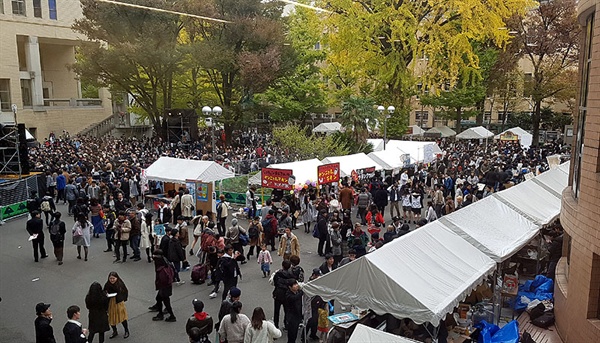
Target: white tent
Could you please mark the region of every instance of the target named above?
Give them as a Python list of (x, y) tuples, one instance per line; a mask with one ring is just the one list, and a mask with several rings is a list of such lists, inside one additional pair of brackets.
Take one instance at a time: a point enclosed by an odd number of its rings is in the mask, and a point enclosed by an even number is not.
[(511, 208), (494, 197), (489, 196), (472, 204), (465, 208), (442, 217), (438, 221), (470, 243), (489, 257), (497, 262), (501, 262), (510, 257), (529, 242), (539, 232), (539, 226), (533, 223)]
[(416, 136), (420, 136), (424, 134), (425, 130), (424, 130), (420, 127), (417, 125), (412, 125), (408, 127), (411, 128), (412, 128), (412, 134), (409, 135)]
[(505, 203), (510, 205), (524, 216), (539, 225), (544, 225), (554, 220), (560, 214), (561, 204), (561, 198), (554, 192), (548, 190), (532, 180), (520, 183), (516, 186), (495, 194), (493, 195)]
[[(386, 170), (398, 170), (404, 168), (404, 163), (400, 156), (406, 153), (398, 149), (387, 149), (384, 151), (375, 151), (368, 154), (369, 157), (380, 165)], [(411, 157), (411, 164), (416, 161)]]
[(492, 132), (481, 126), (476, 127), (470, 128), (462, 132), (457, 135), (456, 136), (457, 139), (481, 139), (490, 138), (494, 136)]
[(426, 131), (426, 133), (437, 133), (441, 134), (441, 137), (448, 137), (455, 136), (456, 134), (456, 132), (452, 129), (447, 126), (440, 126), (438, 127), (434, 127)]
[[(323, 164), (317, 159), (311, 159), (309, 160), (299, 161), (286, 163), (274, 164), (269, 165), (268, 168), (281, 169), (289, 169), (293, 171), (293, 174), (296, 178), (296, 184), (304, 184), (308, 180), (313, 181), (317, 181), (317, 167)], [(255, 185), (261, 185), (261, 171), (249, 178), (248, 184)]]
[(322, 164), (326, 164), (340, 162), (340, 171), (341, 177), (349, 176), (353, 170), (366, 168), (373, 167), (377, 170), (383, 170), (383, 167), (377, 163), (365, 154), (363, 153), (359, 153), (351, 155), (341, 156), (328, 157), (322, 160)]
[(166, 157), (161, 157), (151, 165), (146, 171), (147, 179), (166, 182), (184, 183), (188, 180), (193, 180), (205, 182), (211, 182), (236, 177), (233, 172), (212, 161), (208, 161), (185, 159)]
[(364, 343), (368, 342), (373, 343), (418, 343), (417, 341), (404, 337), (381, 331), (374, 328), (369, 327), (362, 324), (358, 323), (351, 336), (347, 343)]
[(383, 150), (383, 139), (367, 139), (367, 143), (372, 145), (373, 147), (373, 151), (379, 151)]
[(332, 133), (341, 131), (342, 125), (338, 122), (331, 122), (329, 123), (322, 123), (320, 124), (311, 131), (314, 133), (323, 133), (330, 134)]
[(508, 132), (510, 132), (519, 137), (520, 143), (522, 146), (526, 147), (530, 147), (532, 143), (533, 138), (532, 134), (523, 129), (519, 127), (515, 127), (510, 129), (506, 130), (499, 134), (494, 137), (496, 139), (500, 139), (500, 136)]
[(441, 154), (442, 152), (437, 143), (433, 142), (394, 140), (390, 140), (386, 145), (386, 149), (399, 149), (405, 153), (410, 155), (411, 159), (419, 162), (423, 162), (427, 163), (431, 162), (435, 160), (436, 154)]
[(397, 239), (377, 250), (304, 285), (303, 291), (310, 296), (318, 295), (327, 300), (335, 299), (342, 303), (355, 305), (359, 308), (370, 309), (379, 314), (389, 313), (397, 318), (410, 318), (418, 324), (429, 322), (436, 325), (495, 269), (495, 262), (462, 238), (436, 222), (431, 223)]

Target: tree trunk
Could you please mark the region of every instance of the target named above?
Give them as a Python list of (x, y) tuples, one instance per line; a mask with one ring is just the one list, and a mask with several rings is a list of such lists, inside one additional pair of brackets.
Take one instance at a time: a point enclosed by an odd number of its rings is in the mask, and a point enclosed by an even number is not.
[(455, 131), (460, 134), (461, 130), (462, 111), (462, 107), (458, 107), (454, 110), (456, 110), (456, 115), (455, 122), (456, 120), (455, 127)]
[(477, 111), (476, 122), (476, 124), (480, 126), (483, 124), (485, 109), (485, 99), (480, 101), (476, 104)]
[(534, 147), (538, 147), (539, 145), (539, 130), (541, 114), (541, 100), (536, 100), (534, 106), (534, 111), (532, 115), (532, 146)]

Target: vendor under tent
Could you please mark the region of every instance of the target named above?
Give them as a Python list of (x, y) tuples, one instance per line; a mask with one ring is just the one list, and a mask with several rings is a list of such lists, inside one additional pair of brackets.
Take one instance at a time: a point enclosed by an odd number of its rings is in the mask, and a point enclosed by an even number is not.
[(383, 139), (367, 139), (367, 143), (372, 145), (373, 149), (373, 151), (379, 151), (383, 150)]
[[(369, 157), (380, 165), (386, 170), (391, 170), (396, 172), (407, 166), (406, 166), (402, 157), (405, 153), (398, 149), (387, 149), (384, 151), (378, 151), (372, 152), (368, 154)], [(412, 157), (408, 163), (411, 164), (417, 161)]]
[(443, 153), (436, 142), (421, 141), (389, 140), (386, 145), (386, 150), (390, 149), (391, 150), (398, 149), (405, 153), (410, 155), (411, 159), (417, 162), (429, 163), (435, 160), (437, 154)]
[(375, 170), (383, 170), (383, 167), (369, 157), (363, 153), (357, 153), (357, 154), (341, 156), (328, 157), (322, 160), (322, 164), (336, 163), (340, 163), (341, 177), (350, 176), (353, 170), (375, 167)]
[[(317, 159), (311, 159), (309, 160), (299, 161), (286, 163), (274, 164), (269, 165), (267, 168), (278, 169), (287, 169), (292, 170), (294, 175), (296, 179), (296, 184), (304, 184), (308, 180), (313, 181), (317, 181), (317, 167), (323, 164)], [(260, 171), (248, 179), (248, 185), (261, 185), (262, 175)]]
[(318, 133), (331, 134), (336, 132), (340, 132), (342, 129), (342, 125), (338, 122), (332, 122), (328, 123), (322, 123), (320, 124), (311, 131), (314, 133)]
[(419, 341), (396, 335), (378, 330), (359, 323), (354, 330), (348, 342), (349, 343), (381, 342), (392, 343), (418, 343)]
[(447, 126), (440, 126), (438, 127), (434, 127), (426, 131), (426, 134), (439, 134), (442, 138), (455, 136), (456, 132), (452, 129)]
[(428, 322), (436, 326), (474, 289), (489, 275), (494, 272), (495, 262), (462, 238), (435, 221), (383, 246), (379, 249), (360, 258), (304, 285), (303, 290), (309, 296), (319, 295), (326, 300), (334, 299), (344, 304), (351, 304), (362, 309), (369, 309), (380, 315), (388, 313), (397, 318), (409, 318), (418, 324)]
[(412, 133), (408, 134), (411, 136), (421, 136), (426, 132), (422, 128), (417, 125), (412, 125), (408, 127), (408, 131)]
[(532, 134), (523, 129), (519, 127), (515, 127), (504, 131), (498, 135), (494, 136), (494, 139), (501, 140), (507, 140), (509, 141), (514, 139), (511, 137), (517, 137), (514, 140), (519, 140), (521, 145), (527, 148), (531, 146), (533, 138)]
[(495, 135), (492, 132), (481, 126), (476, 127), (470, 128), (456, 135), (457, 140), (458, 139), (484, 139), (491, 138)]

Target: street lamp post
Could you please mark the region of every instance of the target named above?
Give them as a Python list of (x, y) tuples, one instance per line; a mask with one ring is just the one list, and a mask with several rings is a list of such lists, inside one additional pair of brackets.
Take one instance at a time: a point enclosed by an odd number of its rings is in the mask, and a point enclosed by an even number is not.
[[(387, 109), (388, 114), (384, 116), (384, 131), (383, 146), (383, 150), (387, 149), (386, 148), (387, 134), (387, 119), (394, 113), (395, 109), (395, 107), (390, 105)], [(380, 105), (376, 109), (383, 115), (385, 110), (384, 106)]]
[(211, 124), (212, 152), (212, 160), (215, 161), (216, 154), (215, 143), (215, 127), (216, 117), (219, 117), (222, 113), (222, 108), (218, 106), (213, 107), (212, 109), (208, 106), (204, 106), (202, 109), (202, 113), (205, 115), (209, 115), (214, 114), (214, 115), (211, 119)]

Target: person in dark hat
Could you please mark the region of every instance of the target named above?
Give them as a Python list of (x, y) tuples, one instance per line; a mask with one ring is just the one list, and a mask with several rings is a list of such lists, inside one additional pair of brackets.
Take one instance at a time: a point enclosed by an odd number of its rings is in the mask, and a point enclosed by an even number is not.
[(41, 302), (36, 305), (36, 313), (37, 317), (34, 323), (35, 327), (36, 343), (56, 343), (51, 324), (52, 318), (52, 313), (49, 308), (52, 305)]
[(226, 314), (230, 314), (231, 308), (234, 302), (240, 301), (241, 295), (241, 290), (236, 287), (232, 287), (229, 291), (229, 297), (222, 301), (218, 315), (218, 321), (215, 326), (215, 329), (219, 330), (220, 322)]
[(192, 328), (198, 328), (200, 331), (200, 337), (199, 341), (203, 342), (208, 340), (208, 336), (213, 330), (213, 320), (211, 316), (206, 312), (204, 312), (204, 303), (198, 299), (194, 299), (192, 302), (194, 309), (194, 314), (187, 320), (186, 327), (186, 331), (188, 335), (190, 335)]
[[(155, 310), (159, 313), (151, 319), (154, 321), (159, 321), (164, 320), (168, 322), (175, 322), (176, 318), (173, 312), (170, 301), (170, 297), (172, 294), (172, 287), (175, 272), (164, 257), (162, 250), (158, 249), (153, 252), (153, 258), (155, 265), (155, 271), (156, 275), (155, 280), (155, 285), (157, 292), (156, 299), (157, 303), (149, 310), (153, 311)], [(164, 319), (162, 309), (163, 311), (163, 303), (170, 316)]]

